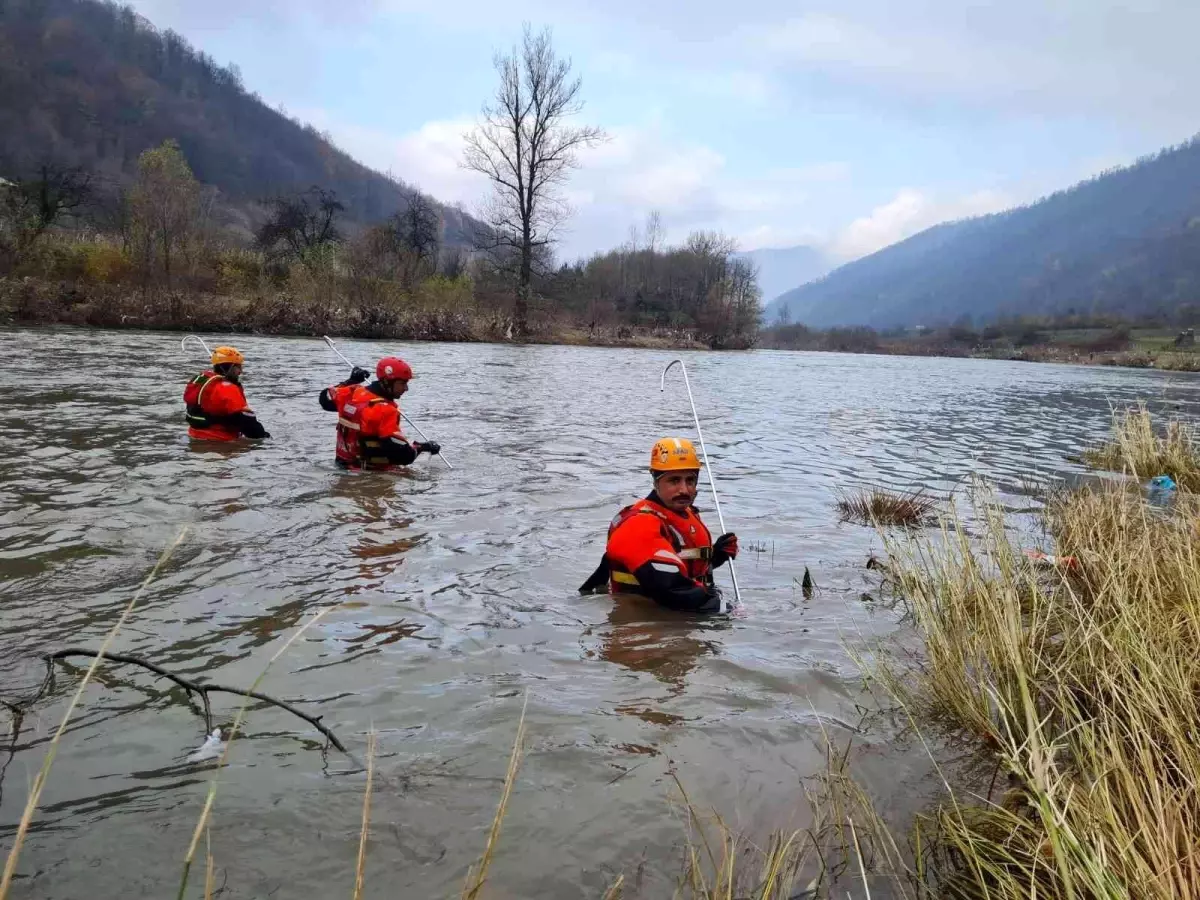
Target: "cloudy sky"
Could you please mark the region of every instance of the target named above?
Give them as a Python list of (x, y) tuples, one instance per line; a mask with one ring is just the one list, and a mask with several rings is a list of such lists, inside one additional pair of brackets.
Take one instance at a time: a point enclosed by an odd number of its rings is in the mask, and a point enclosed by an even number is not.
[(553, 27), (556, 46), (584, 78), (585, 121), (605, 127), (611, 140), (587, 154), (569, 189), (575, 213), (562, 237), (562, 256), (573, 257), (621, 243), (652, 208), (660, 210), (671, 240), (695, 228), (717, 228), (737, 237), (744, 249), (811, 243), (842, 261), (864, 255), (940, 220), (1006, 208), (1200, 132), (1200, 3), (1195, 0), (676, 0), (510, 0), (506, 2), (401, 0), (132, 0), (135, 8), (161, 28), (172, 27), (220, 61), (239, 64), (246, 84), (271, 103), (330, 132), (338, 145), (373, 167), (392, 172), (444, 201), (477, 205), (487, 187), (458, 167), (463, 136), (495, 85), (492, 55), (519, 40), (522, 21)]

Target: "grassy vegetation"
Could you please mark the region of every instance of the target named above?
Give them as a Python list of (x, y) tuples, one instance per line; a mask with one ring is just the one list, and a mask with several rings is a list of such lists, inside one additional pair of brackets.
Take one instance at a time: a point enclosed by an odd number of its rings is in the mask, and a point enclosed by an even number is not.
[(1200, 746), (1193, 735), (1200, 716), (1200, 659), (1194, 651), (1200, 630), (1200, 569), (1193, 503), (1181, 503), (1165, 515), (1150, 510), (1138, 493), (1112, 485), (1056, 497), (1045, 516), (1057, 553), (1081, 561), (1075, 572), (1046, 575), (1026, 565), (1007, 533), (999, 508), (980, 509), (986, 526), (980, 539), (952, 521), (938, 542), (915, 541), (891, 549), (901, 564), (901, 583), (926, 649), (921, 661), (896, 662), (874, 672), (918, 723), (933, 724), (994, 760), (1004, 789), (999, 798), (958, 791), (917, 822), (923, 885), (936, 885), (938, 896), (1010, 898), (1045, 897), (1188, 897), (1200, 895), (1200, 791)]
[(1192, 426), (1178, 419), (1169, 419), (1162, 431), (1156, 429), (1151, 415), (1145, 404), (1114, 412), (1112, 438), (1101, 447), (1085, 452), (1083, 461), (1096, 468), (1119, 471), (1144, 479), (1166, 474), (1171, 476), (1178, 485), (1192, 491), (1200, 490), (1200, 442)]
[(859, 489), (844, 495), (838, 499), (836, 505), (842, 519), (870, 525), (917, 527), (931, 522), (936, 501), (919, 491), (900, 493), (872, 487)]

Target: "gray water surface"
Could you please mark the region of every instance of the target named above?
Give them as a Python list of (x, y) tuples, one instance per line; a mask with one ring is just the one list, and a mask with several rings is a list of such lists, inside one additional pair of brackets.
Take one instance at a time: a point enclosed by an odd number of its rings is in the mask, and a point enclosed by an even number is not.
[[(738, 565), (746, 616), (708, 624), (575, 593), (598, 560), (609, 518), (649, 488), (643, 468), (656, 438), (695, 431), (679, 373), (659, 392), (660, 370), (677, 353), (535, 346), (342, 343), (343, 352), (367, 365), (386, 352), (404, 356), (418, 373), (402, 406), (446, 451), (454, 472), (426, 457), (402, 476), (345, 474), (333, 466), (333, 417), (316, 406), (316, 392), (347, 373), (319, 340), (231, 338), (247, 356), (247, 395), (274, 438), (259, 445), (211, 450), (188, 448), (180, 392), (204, 361), (181, 354), (178, 334), (60, 330), (0, 332), (0, 643), (0, 689), (10, 701), (36, 690), (46, 672), (39, 655), (68, 646), (96, 647), (166, 546), (188, 525), (190, 530), (113, 645), (188, 676), (248, 687), (288, 635), (318, 609), (336, 606), (274, 665), (262, 689), (321, 715), (360, 760), (370, 728), (379, 734), (366, 896), (455, 897), (486, 839), (526, 694), (528, 747), (489, 881), (487, 897), (599, 896), (622, 871), (629, 896), (663, 896), (677, 870), (681, 824), (669, 805), (675, 771), (694, 797), (754, 833), (804, 820), (798, 784), (823, 766), (822, 726), (841, 736), (858, 727), (865, 697), (846, 643), (888, 635), (898, 627), (898, 611), (859, 599), (875, 582), (862, 565), (880, 541), (869, 528), (837, 522), (836, 491), (868, 483), (946, 495), (979, 474), (1016, 496), (1027, 479), (1079, 471), (1065, 459), (1106, 434), (1111, 406), (1142, 398), (1195, 410), (1200, 380), (1186, 375), (985, 361), (787, 353), (685, 354), (728, 522), (746, 549)], [(204, 724), (181, 692), (137, 669), (108, 666), (88, 689), (65, 737), (20, 865), (15, 897), (172, 897), (213, 768), (185, 760), (204, 740)], [(350, 897), (365, 774), (303, 722), (275, 708), (253, 708), (221, 780), (210, 837), (224, 897)], [(83, 672), (80, 663), (57, 666), (55, 691), (36, 703), (0, 751), (0, 848), (6, 851), (47, 742)], [(913, 753), (868, 730), (856, 738), (902, 791)], [(808, 566), (820, 590), (806, 602), (796, 582)], [(228, 724), (239, 700), (221, 696), (213, 712)], [(699, 503), (715, 533), (717, 520), (706, 488)]]

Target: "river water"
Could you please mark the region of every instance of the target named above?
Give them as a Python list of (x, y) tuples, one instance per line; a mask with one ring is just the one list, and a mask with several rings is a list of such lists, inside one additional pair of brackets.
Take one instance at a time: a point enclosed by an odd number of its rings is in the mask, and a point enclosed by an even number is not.
[[(876, 584), (863, 563), (880, 542), (870, 529), (837, 521), (836, 491), (868, 483), (949, 494), (977, 473), (1017, 498), (1026, 479), (1079, 471), (1066, 458), (1106, 434), (1111, 405), (1142, 398), (1192, 412), (1200, 399), (1200, 380), (1186, 375), (1017, 363), (778, 352), (685, 355), (729, 525), (745, 548), (738, 569), (747, 614), (710, 624), (575, 594), (598, 560), (609, 518), (648, 488), (645, 459), (658, 436), (694, 433), (687, 398), (676, 370), (660, 393), (659, 374), (674, 354), (647, 350), (344, 342), (343, 352), (366, 365), (385, 352), (403, 355), (418, 373), (403, 407), (445, 449), (454, 471), (425, 456), (404, 476), (346, 475), (333, 466), (333, 418), (317, 406), (316, 393), (346, 371), (319, 340), (242, 338), (248, 397), (274, 438), (255, 447), (190, 450), (182, 423), (181, 387), (203, 364), (171, 334), (58, 330), (0, 332), (0, 689), (10, 701), (37, 690), (45, 671), (39, 655), (69, 646), (96, 647), (162, 552), (187, 525), (187, 533), (113, 646), (190, 677), (249, 687), (286, 637), (315, 611), (334, 607), (275, 663), (261, 689), (320, 715), (361, 760), (369, 729), (379, 734), (366, 896), (454, 897), (485, 842), (526, 696), (527, 749), (486, 890), (489, 897), (598, 896), (622, 872), (629, 896), (668, 896), (683, 829), (669, 802), (675, 772), (693, 797), (753, 834), (806, 822), (799, 782), (823, 767), (823, 727), (840, 740), (854, 732), (864, 770), (883, 800), (902, 807), (927, 767), (919, 754), (860, 724), (868, 701), (846, 647), (894, 633), (900, 613), (861, 597)], [(179, 691), (139, 669), (110, 666), (87, 691), (62, 744), (19, 868), (16, 897), (172, 897), (213, 768), (185, 760), (204, 740), (204, 724)], [(223, 897), (350, 897), (365, 773), (302, 721), (274, 708), (253, 708), (221, 780), (210, 838)], [(35, 773), (82, 670), (60, 663), (54, 691), (36, 703), (1, 751), (0, 848), (6, 851)], [(232, 722), (239, 698), (214, 697), (217, 720)], [(797, 584), (807, 566), (819, 589), (807, 600)], [(717, 530), (707, 488), (699, 504)]]

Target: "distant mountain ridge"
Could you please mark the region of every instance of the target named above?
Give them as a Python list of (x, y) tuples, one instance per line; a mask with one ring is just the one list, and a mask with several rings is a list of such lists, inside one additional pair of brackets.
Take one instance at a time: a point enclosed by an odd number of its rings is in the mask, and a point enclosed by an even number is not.
[[(335, 191), (350, 223), (378, 222), (402, 207), (416, 188), (367, 168), (337, 148), (314, 128), (294, 121), (245, 89), (236, 66), (223, 67), (171, 30), (160, 32), (132, 9), (94, 0), (0, 0), (0, 176), (15, 177), (46, 161), (82, 166), (112, 181), (130, 177), (140, 153), (170, 138), (177, 139), (199, 181), (219, 188), (225, 201), (248, 213), (266, 196), (318, 186)], [(443, 207), (447, 244), (464, 244), (472, 221), (454, 207)]]
[(938, 225), (783, 294), (776, 303), (789, 305), (792, 320), (816, 327), (864, 325), (880, 328), (951, 323), (967, 315), (976, 323), (1007, 316), (1110, 312), (1135, 316), (1172, 312), (1193, 304), (1200, 309), (1200, 141), (1200, 136), (1124, 168), (1114, 169), (1030, 205), (995, 214)]
[(758, 270), (758, 282), (762, 297), (770, 312), (770, 303), (782, 293), (820, 277), (834, 268), (832, 262), (818, 249), (804, 245), (784, 248), (766, 248), (743, 252), (739, 254), (754, 263)]

